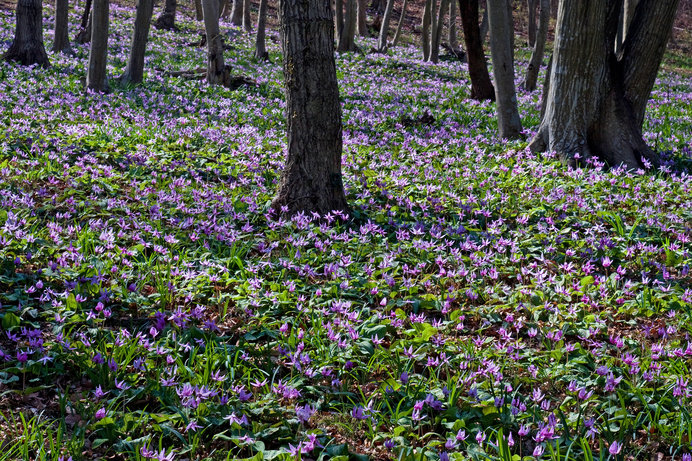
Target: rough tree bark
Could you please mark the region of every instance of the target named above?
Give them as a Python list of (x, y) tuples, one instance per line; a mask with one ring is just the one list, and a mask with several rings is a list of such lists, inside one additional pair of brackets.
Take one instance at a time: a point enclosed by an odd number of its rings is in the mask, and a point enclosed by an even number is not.
[(357, 23), (357, 11), (356, 0), (346, 0), (346, 9), (343, 28), (340, 35), (337, 50), (339, 52), (349, 52), (358, 50), (355, 44), (355, 35)]
[(250, 32), (252, 29), (251, 6), (251, 0), (243, 0), (243, 28), (246, 32)]
[(358, 35), (364, 37), (368, 37), (369, 33), (367, 23), (367, 0), (357, 0), (357, 29)]
[(83, 13), (81, 17), (79, 30), (75, 37), (75, 41), (81, 44), (88, 43), (91, 38), (91, 16), (92, 0), (86, 0), (85, 7)]
[(550, 0), (540, 0), (540, 14), (537, 34), (528, 66), (525, 79), (522, 86), (528, 91), (534, 91), (536, 88), (538, 73), (543, 60), (545, 45), (547, 38), (550, 16)]
[(479, 5), (478, 0), (459, 0), (459, 5), (466, 48), (469, 73), (471, 84), (471, 98), (477, 100), (489, 100), (493, 101), (495, 98), (495, 92), (489, 74), (483, 48), (481, 33), (479, 25)]
[(9, 48), (2, 58), (7, 61), (16, 61), (23, 65), (28, 65), (37, 64), (46, 68), (50, 67), (50, 63), (43, 42), (42, 13), (42, 5), (41, 0), (18, 0), (16, 10), (16, 25), (14, 38)]
[(154, 25), (157, 29), (170, 30), (175, 30), (175, 20), (177, 5), (177, 0), (165, 0), (164, 9), (157, 19)]
[(204, 15), (205, 30), (207, 38), (207, 80), (210, 85), (218, 85), (223, 84), (226, 70), (224, 62), (223, 51), (223, 42), (220, 34), (219, 23), (219, 4), (218, 0), (202, 0)]
[(145, 55), (154, 4), (154, 0), (138, 0), (136, 11), (135, 21), (128, 63), (124, 72), (120, 79), (122, 83), (140, 84), (143, 80), (144, 64)]
[(52, 49), (53, 52), (60, 52), (70, 54), (72, 50), (69, 39), (68, 30), (69, 22), (68, 18), (69, 10), (69, 4), (68, 0), (55, 0), (54, 39)]
[(393, 9), (394, 4), (394, 0), (387, 0), (386, 6), (383, 17), (379, 34), (378, 45), (378, 52), (386, 52), (388, 45), (387, 38), (390, 20)]
[(491, 52), (496, 100), (497, 117), (500, 137), (504, 139), (517, 139), (521, 137), (522, 127), (518, 111), (514, 80), (514, 72), (513, 55), (510, 37), (513, 33), (512, 22), (508, 14), (507, 4), (506, 0), (488, 0)]
[(279, 215), (290, 215), (300, 212), (316, 212), (323, 215), (333, 210), (348, 211), (348, 206), (343, 188), (341, 168), (342, 142), (341, 111), (334, 56), (334, 38), (332, 14), (329, 0), (280, 0), (281, 39), (283, 48), (283, 68), (286, 98), (287, 142), (287, 158), (281, 177), (277, 195), (272, 204), (272, 208)]
[(403, 24), (405, 17), (407, 5), (408, 0), (404, 0), (403, 2), (402, 9), (395, 34), (392, 41), (392, 47), (396, 46), (400, 38), (402, 29), (403, 29)]
[(573, 165), (586, 158), (597, 156), (612, 166), (622, 164), (629, 168), (637, 168), (647, 163), (658, 166), (659, 158), (644, 142), (641, 131), (645, 109), (671, 32), (678, 0), (640, 0), (626, 38), (621, 56), (614, 54), (621, 0), (582, 0), (559, 3), (557, 30), (548, 92), (544, 96), (545, 111), (539, 130), (529, 146), (535, 151), (554, 150), (565, 163)]
[(538, 5), (538, 0), (527, 0), (528, 14), (528, 45), (531, 47), (535, 47), (535, 44), (537, 36), (536, 13), (536, 9)]
[(260, 0), (255, 44), (255, 56), (258, 60), (269, 61), (269, 56), (266, 50), (265, 38), (266, 30), (267, 0)]
[(87, 71), (86, 84), (87, 89), (89, 89), (100, 92), (108, 92), (107, 70), (106, 68), (107, 60), (108, 32), (109, 26), (109, 0), (93, 0), (92, 23), (92, 34)]

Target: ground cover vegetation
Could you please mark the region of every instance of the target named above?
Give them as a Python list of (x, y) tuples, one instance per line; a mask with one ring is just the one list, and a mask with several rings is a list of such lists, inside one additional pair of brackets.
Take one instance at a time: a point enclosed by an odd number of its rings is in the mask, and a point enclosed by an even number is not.
[[(439, 459), (507, 460), (690, 459), (692, 432), (692, 312), (692, 176), (692, 87), (688, 78), (667, 68), (659, 76), (644, 122), (644, 138), (664, 158), (660, 170), (608, 168), (592, 157), (584, 167), (565, 167), (554, 155), (531, 153), (525, 141), (498, 140), (494, 104), (470, 100), (467, 67), (455, 60), (423, 64), (415, 47), (391, 48), (387, 54), (344, 53), (336, 59), (344, 125), (343, 182), (351, 210), (348, 217), (335, 214), (277, 219), (269, 214), (285, 152), (284, 109), (278, 37), (269, 31), (269, 62), (253, 59), (253, 37), (237, 34), (224, 58), (235, 72), (253, 76), (259, 85), (232, 90), (165, 74), (203, 66), (204, 51), (187, 45), (198, 39), (198, 24), (179, 16), (177, 32), (152, 29), (143, 86), (112, 85), (108, 95), (83, 91), (89, 45), (73, 44), (74, 55), (50, 53), (51, 69), (0, 64), (0, 459)], [(111, 5), (108, 76), (120, 76), (126, 64), (134, 9)], [(519, 110), (527, 138), (538, 128), (540, 92), (518, 91)], [(13, 14), (0, 10), (0, 46), (7, 47), (12, 39)], [(47, 44), (52, 40), (50, 8), (44, 18)], [(517, 69), (526, 67), (529, 53), (518, 54)], [(360, 39), (361, 48), (376, 47), (375, 40)]]

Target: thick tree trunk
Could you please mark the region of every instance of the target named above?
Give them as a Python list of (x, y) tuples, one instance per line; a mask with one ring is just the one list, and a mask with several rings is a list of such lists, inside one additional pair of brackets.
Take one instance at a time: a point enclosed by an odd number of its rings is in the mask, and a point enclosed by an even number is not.
[(471, 98), (477, 100), (495, 100), (495, 92), (489, 74), (482, 43), (481, 33), (479, 25), (479, 9), (478, 0), (459, 0), (459, 7), (461, 16), (467, 55), (469, 74), (472, 86), (471, 91)]
[(14, 38), (9, 48), (2, 58), (7, 61), (16, 61), (23, 65), (28, 65), (37, 64), (46, 68), (51, 66), (43, 42), (42, 11), (42, 5), (41, 0), (18, 0), (16, 10), (16, 25)]
[(108, 33), (109, 27), (109, 0), (93, 0), (92, 25), (92, 33), (87, 72), (86, 83), (86, 88), (100, 92), (108, 92), (107, 70), (106, 66), (107, 62)]
[(454, 50), (458, 50), (458, 44), (456, 27), (457, 9), (457, 5), (456, 0), (451, 0), (449, 3), (449, 15), (448, 38), (448, 43), (450, 47)]
[(380, 29), (378, 43), (378, 52), (386, 52), (388, 46), (387, 37), (391, 16), (394, 4), (394, 0), (388, 0), (386, 6)]
[(538, 4), (538, 0), (527, 0), (528, 14), (528, 45), (531, 47), (535, 47), (535, 44), (537, 36), (536, 13), (536, 9)]
[(431, 42), (430, 61), (436, 64), (439, 60), (439, 53), (440, 45), (445, 14), (447, 13), (448, 5), (448, 0), (440, 0), (440, 6), (438, 12), (437, 18), (435, 21), (431, 36)]
[(175, 20), (177, 5), (177, 0), (165, 0), (164, 6), (164, 10), (157, 19), (154, 25), (157, 29), (170, 30), (175, 30)]
[(233, 0), (233, 5), (231, 13), (231, 24), (237, 27), (242, 27), (243, 20), (244, 14), (243, 15), (244, 0)]
[(145, 55), (154, 4), (153, 0), (138, 0), (136, 11), (135, 22), (128, 63), (124, 72), (120, 79), (124, 83), (140, 84), (143, 80), (144, 64)]
[(269, 56), (266, 50), (265, 40), (266, 26), (267, 4), (268, 0), (260, 0), (258, 15), (258, 19), (255, 46), (255, 56), (258, 60), (267, 61), (269, 60)]
[(286, 96), (287, 144), (287, 159), (281, 177), (277, 195), (271, 207), (279, 215), (290, 215), (300, 212), (315, 212), (324, 215), (334, 210), (347, 211), (348, 207), (343, 187), (341, 168), (342, 142), (341, 112), (334, 57), (334, 41), (330, 0), (280, 0), (281, 38), (284, 52), (283, 67)]
[(510, 36), (513, 32), (511, 19), (509, 18), (506, 0), (487, 0), (489, 13), (491, 52), (496, 99), (497, 117), (500, 137), (504, 139), (517, 139), (521, 137), (522, 127), (518, 111), (514, 80), (513, 52), (512, 52)]
[(395, 34), (392, 41), (392, 45), (394, 48), (397, 44), (400, 38), (401, 32), (403, 28), (403, 24), (405, 17), (407, 4), (408, 0), (404, 0), (403, 2), (402, 9), (400, 16)]
[(55, 0), (54, 39), (52, 49), (53, 52), (72, 53), (72, 49), (70, 44), (68, 30), (69, 22), (68, 18), (69, 10), (69, 4), (68, 0)]
[(364, 37), (368, 37), (369, 33), (367, 23), (367, 0), (357, 0), (357, 27), (358, 35)]
[(659, 162), (658, 156), (647, 147), (642, 137), (641, 130), (646, 102), (650, 95), (673, 23), (678, 0), (641, 0), (635, 11), (620, 59), (615, 55), (615, 44), (620, 13), (620, 2), (616, 0), (559, 2), (557, 31), (548, 93), (544, 95), (545, 111), (540, 127), (530, 146), (534, 150), (555, 150), (566, 164), (574, 164), (585, 158), (597, 156), (611, 165), (623, 164), (629, 168), (637, 168), (647, 162), (657, 166)]
[(250, 32), (252, 29), (251, 6), (251, 0), (243, 0), (243, 28), (246, 32)]
[(202, 5), (201, 0), (194, 0), (194, 4), (196, 16), (196, 20), (199, 21), (203, 20), (203, 9)]
[(423, 60), (428, 62), (430, 55), (430, 29), (431, 25), (432, 9), (432, 0), (426, 0), (423, 12), (422, 21), (422, 31), (421, 40), (423, 55)]
[(225, 67), (223, 53), (223, 42), (220, 34), (219, 23), (219, 5), (218, 0), (202, 0), (203, 6), (205, 30), (207, 38), (207, 80), (210, 85), (216, 85), (223, 84), (226, 70)]
[(356, 0), (346, 0), (346, 10), (343, 28), (341, 32), (337, 50), (339, 52), (350, 52), (358, 50), (355, 44), (355, 35), (357, 23), (357, 11)]
[(536, 88), (538, 73), (543, 60), (544, 53), (550, 18), (550, 0), (540, 0), (540, 14), (537, 34), (531, 57), (529, 62), (525, 79), (522, 87), (528, 91), (534, 91)]

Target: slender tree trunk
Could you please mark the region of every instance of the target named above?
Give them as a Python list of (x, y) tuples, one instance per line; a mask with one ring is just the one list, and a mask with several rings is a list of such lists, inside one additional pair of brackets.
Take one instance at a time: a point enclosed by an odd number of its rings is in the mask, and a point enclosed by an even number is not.
[(368, 37), (369, 33), (367, 23), (367, 0), (357, 0), (357, 23), (358, 35), (364, 37)]
[(392, 47), (395, 47), (399, 41), (406, 13), (406, 9), (408, 0), (404, 0), (403, 2), (401, 14), (398, 23), (396, 31), (392, 41)]
[(252, 29), (251, 6), (251, 0), (243, 0), (244, 4), (243, 5), (243, 29), (249, 33)]
[(93, 0), (92, 25), (92, 33), (87, 72), (86, 85), (87, 88), (99, 92), (108, 92), (107, 69), (107, 55), (109, 24), (109, 0)]
[(425, 3), (422, 20), (422, 32), (421, 39), (423, 55), (423, 61), (429, 61), (430, 57), (430, 32), (432, 12), (432, 4), (433, 0), (425, 0)]
[(92, 18), (91, 11), (92, 4), (92, 0), (86, 0), (85, 9), (81, 18), (80, 25), (80, 31), (76, 34), (75, 39), (76, 42), (82, 44), (88, 43), (91, 39)]
[(341, 37), (343, 33), (344, 25), (344, 0), (334, 0), (334, 8), (335, 12), (334, 17), (335, 39), (337, 44), (341, 42)]
[(540, 14), (537, 35), (528, 66), (526, 76), (522, 86), (528, 91), (534, 91), (536, 88), (538, 73), (543, 60), (545, 45), (547, 38), (550, 16), (550, 0), (540, 0)]
[(219, 12), (218, 14), (219, 5), (218, 0), (202, 0), (204, 15), (205, 30), (207, 37), (207, 80), (210, 85), (219, 85), (224, 83), (225, 71), (225, 67), (223, 53), (223, 43), (220, 32), (219, 25)]
[(133, 34), (129, 58), (127, 66), (120, 80), (124, 83), (140, 84), (143, 80), (144, 64), (146, 49), (154, 4), (153, 0), (138, 0)]
[(237, 27), (242, 27), (244, 15), (243, 8), (244, 10), (244, 0), (233, 0), (233, 5), (231, 13), (231, 24)]
[(458, 50), (458, 44), (456, 27), (457, 9), (457, 5), (456, 0), (451, 0), (449, 3), (449, 15), (448, 38), (448, 43), (450, 47), (454, 50)]
[(538, 0), (527, 0), (528, 12), (528, 45), (531, 47), (535, 47), (536, 35), (537, 35), (536, 14), (536, 9), (538, 4)]
[(80, 20), (80, 28), (84, 30), (87, 26), (91, 11), (92, 4), (92, 0), (86, 0), (85, 5), (85, 7)]
[(256, 35), (255, 52), (255, 56), (258, 60), (269, 61), (269, 56), (265, 44), (265, 38), (267, 7), (268, 0), (260, 0), (258, 15), (258, 19)]
[(18, 0), (16, 10), (16, 25), (14, 38), (9, 48), (2, 58), (7, 61), (16, 61), (23, 65), (28, 65), (37, 64), (46, 68), (50, 67), (50, 63), (43, 42), (42, 11), (42, 4), (40, 0)]
[(54, 40), (52, 50), (54, 52), (72, 53), (72, 49), (70, 44), (68, 32), (69, 20), (68, 21), (69, 8), (69, 4), (68, 0), (55, 0), (55, 11), (54, 34)]
[(471, 98), (477, 100), (495, 100), (495, 92), (489, 74), (483, 48), (478, 18), (479, 16), (478, 0), (459, 0), (459, 7), (461, 16), (467, 55), (468, 66), (471, 83)]
[(203, 20), (203, 10), (201, 0), (194, 0), (195, 11), (196, 15), (196, 20), (199, 21)]
[(516, 94), (514, 84), (514, 67), (510, 36), (513, 32), (510, 18), (508, 18), (507, 0), (488, 0), (490, 31), (491, 55), (492, 59), (498, 123), (500, 137), (504, 139), (517, 139), (521, 137), (522, 128), (518, 110)]
[(283, 67), (286, 96), (287, 144), (287, 159), (281, 177), (277, 195), (271, 207), (279, 215), (290, 215), (300, 212), (315, 212), (324, 215), (334, 210), (347, 211), (348, 207), (343, 187), (341, 168), (342, 140), (341, 112), (334, 57), (334, 43), (332, 15), (329, 0), (280, 0), (281, 38), (284, 52)]
[(541, 151), (547, 149), (557, 152), (565, 163), (574, 164), (580, 160), (596, 155), (611, 165), (623, 164), (629, 168), (638, 168), (647, 161), (657, 167), (660, 159), (644, 142), (641, 132), (644, 113), (672, 27), (678, 0), (639, 0), (620, 58), (614, 52), (620, 13), (620, 3), (616, 0), (597, 1), (559, 2), (557, 30), (548, 92), (545, 96), (545, 110), (540, 127), (530, 146), (534, 150)]
[(448, 0), (440, 0), (440, 6), (438, 12), (437, 18), (435, 22), (435, 26), (433, 29), (431, 37), (431, 46), (430, 59), (433, 63), (437, 63), (439, 60), (439, 52), (442, 33), (443, 26), (444, 22), (444, 18), (448, 8)]
[(489, 30), (488, 11), (487, 6), (484, 10), (482, 18), (480, 25), (480, 37), (481, 43), (485, 43), (486, 40), (488, 35)]
[(392, 12), (394, 4), (394, 0), (388, 0), (386, 6), (380, 29), (378, 43), (378, 52), (386, 52), (388, 46), (387, 39), (388, 30)]
[(154, 25), (157, 29), (170, 30), (175, 30), (175, 20), (177, 5), (177, 0), (165, 0), (164, 6), (164, 10), (157, 19)]
[(356, 51), (355, 38), (355, 34), (357, 23), (356, 0), (346, 0), (346, 11), (343, 28), (338, 45), (337, 52), (347, 52)]

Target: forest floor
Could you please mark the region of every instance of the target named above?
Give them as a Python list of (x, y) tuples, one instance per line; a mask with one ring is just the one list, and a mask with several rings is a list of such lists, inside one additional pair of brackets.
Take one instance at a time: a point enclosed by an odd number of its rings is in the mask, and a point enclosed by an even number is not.
[[(276, 31), (269, 30), (270, 63), (254, 60), (252, 35), (228, 31), (226, 59), (235, 73), (252, 76), (257, 83), (233, 91), (171, 74), (204, 66), (205, 50), (198, 46), (199, 25), (181, 14), (178, 32), (151, 30), (144, 84), (134, 87), (117, 82), (126, 62), (133, 19), (132, 7), (113, 4), (108, 57), (109, 94), (83, 91), (88, 45), (74, 45), (74, 56), (50, 53), (51, 69), (27, 68), (0, 61), (0, 459), (141, 459), (464, 460), (690, 460), (692, 432), (692, 117), (692, 64), (685, 52), (673, 51), (652, 93), (643, 130), (646, 141), (665, 158), (661, 170), (608, 168), (593, 159), (586, 168), (566, 168), (552, 155), (529, 152), (526, 140), (508, 142), (498, 139), (494, 105), (470, 100), (467, 66), (452, 58), (425, 64), (414, 45), (397, 47), (386, 54), (346, 53), (336, 57), (343, 112), (343, 181), (352, 210), (349, 218), (303, 216), (277, 221), (268, 214), (285, 154), (285, 108)], [(527, 140), (539, 124), (540, 91), (517, 93)], [(15, 19), (10, 11), (0, 11), (0, 48), (12, 40)], [(517, 40), (517, 82), (526, 68), (529, 50)], [(52, 6), (45, 5), (44, 37), (50, 49)], [(75, 35), (79, 12), (72, 10), (70, 37)], [(375, 45), (373, 39), (358, 39), (364, 51)]]

